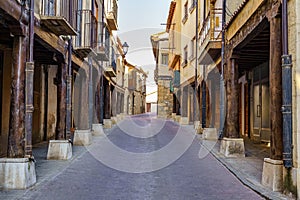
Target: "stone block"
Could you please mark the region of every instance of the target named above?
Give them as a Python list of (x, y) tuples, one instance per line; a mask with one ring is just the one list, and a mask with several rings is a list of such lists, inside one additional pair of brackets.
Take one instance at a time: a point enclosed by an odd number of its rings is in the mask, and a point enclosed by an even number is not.
[(220, 151), (220, 153), (224, 154), (227, 157), (245, 157), (245, 155), (244, 140), (241, 138), (223, 138), (221, 142)]
[(32, 186), (36, 183), (35, 163), (27, 158), (0, 158), (0, 189), (26, 189)]
[(180, 115), (176, 115), (175, 120), (175, 121), (179, 123), (181, 118), (181, 116)]
[(262, 177), (262, 185), (263, 185), (273, 190), (274, 191), (278, 191), (278, 192), (282, 191), (283, 187), (283, 161), (281, 160), (275, 160), (268, 158), (264, 158), (263, 168)]
[(100, 136), (104, 134), (103, 128), (102, 124), (92, 124), (92, 135), (95, 136)]
[(111, 119), (112, 125), (117, 123), (117, 117), (111, 117)]
[(188, 125), (189, 124), (189, 120), (188, 117), (182, 117), (181, 116), (180, 121), (179, 123), (182, 125)]
[(92, 142), (92, 134), (90, 130), (76, 130), (74, 134), (74, 137), (73, 144), (79, 146), (87, 146), (91, 144)]
[(196, 129), (196, 130), (201, 126), (200, 121), (194, 121), (194, 129)]
[(207, 140), (217, 140), (218, 138), (218, 133), (216, 128), (204, 128), (203, 131), (203, 138)]
[(171, 117), (175, 122), (176, 120), (176, 113), (172, 113), (171, 116)]
[(112, 128), (112, 123), (111, 119), (103, 119), (103, 128), (109, 129)]
[(71, 159), (72, 155), (72, 147), (71, 143), (67, 140), (50, 140), (49, 143), (47, 155), (47, 159), (50, 160), (66, 160)]

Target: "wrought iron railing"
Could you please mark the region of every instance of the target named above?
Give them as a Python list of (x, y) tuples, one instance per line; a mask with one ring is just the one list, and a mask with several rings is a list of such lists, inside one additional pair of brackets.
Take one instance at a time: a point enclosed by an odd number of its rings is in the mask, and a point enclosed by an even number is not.
[(208, 15), (204, 21), (202, 25), (202, 27), (199, 33), (199, 41), (201, 46), (203, 44), (205, 40), (209, 39), (211, 41), (221, 41), (221, 37), (220, 34), (222, 30), (221, 22), (222, 18), (222, 11), (219, 9), (214, 9), (210, 11)]
[(75, 40), (75, 47), (91, 48), (95, 48), (97, 43), (98, 38), (97, 31), (97, 27), (98, 23), (91, 10), (78, 10), (77, 13), (76, 27), (77, 29), (78, 35)]
[(117, 21), (118, 13), (118, 7), (117, 0), (113, 0), (112, 4), (112, 8), (108, 13), (113, 15), (114, 18), (117, 23), (118, 19)]
[(75, 14), (71, 14), (74, 13), (76, 13), (76, 11), (78, 8), (76, 1), (73, 1), (72, 8), (72, 12), (70, 12), (70, 0), (42, 0), (42, 4), (41, 15), (44, 16), (55, 16), (64, 18), (65, 20), (69, 22), (72, 27), (75, 28), (76, 26), (76, 21)]
[(102, 61), (109, 61), (110, 47), (110, 42), (109, 33), (107, 29), (105, 27), (105, 23), (101, 22), (98, 22), (98, 33), (97, 40), (95, 44), (95, 50), (98, 55), (102, 54), (102, 58), (103, 57), (107, 58)]

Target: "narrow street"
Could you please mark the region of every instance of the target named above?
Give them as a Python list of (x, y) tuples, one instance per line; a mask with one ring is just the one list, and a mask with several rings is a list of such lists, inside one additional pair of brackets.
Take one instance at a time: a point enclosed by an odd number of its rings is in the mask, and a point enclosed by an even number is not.
[[(71, 199), (168, 199), (176, 200), (189, 199), (263, 199), (260, 196), (245, 186), (224, 167), (209, 153), (204, 159), (199, 159), (199, 151), (202, 147), (198, 136), (195, 136), (190, 147), (178, 160), (168, 166), (156, 171), (144, 173), (129, 173), (116, 170), (103, 164), (95, 154), (95, 150), (101, 150), (99, 146), (106, 136), (99, 137), (94, 137), (93, 144), (90, 146), (74, 159), (62, 170), (52, 177), (42, 181), (38, 180), (40, 183), (25, 192), (19, 199), (62, 199), (66, 200)], [(178, 131), (180, 128), (178, 124), (171, 121), (163, 121), (157, 119), (153, 116), (145, 114), (126, 119), (119, 125), (120, 127), (115, 126), (111, 130), (107, 130), (107, 138), (120, 148), (127, 151), (138, 153), (152, 152), (162, 148), (174, 140), (176, 134), (191, 134), (193, 130), (191, 126), (184, 126), (185, 133)], [(39, 180), (39, 163), (44, 162), (56, 162), (57, 166), (53, 165), (52, 167), (58, 168), (62, 161), (49, 161), (37, 160), (37, 176)], [(142, 162), (132, 163), (132, 169), (138, 169), (137, 165), (143, 165)], [(113, 159), (113, 153), (104, 152)], [(115, 160), (117, 166), (122, 164), (121, 161)], [(160, 130), (157, 134), (153, 134), (153, 130)], [(188, 144), (185, 140), (180, 142)], [(151, 136), (147, 139), (147, 134)], [(140, 138), (137, 135), (142, 134)], [(155, 163), (156, 159), (151, 161)]]

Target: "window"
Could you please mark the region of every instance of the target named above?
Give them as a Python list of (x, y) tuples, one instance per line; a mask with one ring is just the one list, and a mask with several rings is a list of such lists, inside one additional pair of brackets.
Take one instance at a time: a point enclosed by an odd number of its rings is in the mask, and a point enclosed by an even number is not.
[(186, 1), (186, 3), (184, 5), (184, 13), (183, 17), (182, 22), (185, 23), (188, 17), (188, 1)]
[(195, 37), (191, 40), (190, 51), (190, 58), (188, 59), (192, 60), (195, 56)]
[(188, 46), (185, 46), (183, 56), (183, 66), (186, 66), (187, 64), (188, 50), (187, 51)]
[(162, 57), (161, 64), (167, 66), (168, 64), (168, 54), (162, 54)]
[(198, 0), (192, 0), (192, 3), (189, 9), (189, 12), (192, 13), (193, 12), (195, 7), (196, 7), (196, 1)]

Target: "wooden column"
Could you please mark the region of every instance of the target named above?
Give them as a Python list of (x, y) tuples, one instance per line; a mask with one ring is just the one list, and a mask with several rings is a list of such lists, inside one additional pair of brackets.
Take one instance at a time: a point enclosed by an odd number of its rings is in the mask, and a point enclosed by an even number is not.
[(270, 118), (271, 138), (270, 158), (276, 160), (281, 160), (282, 158), (283, 145), (282, 134), (282, 125), (283, 127), (282, 118), (282, 114), (281, 110), (282, 102), (282, 73), (281, 62), (282, 48), (281, 25), (281, 17), (277, 14), (278, 8), (276, 12), (270, 13), (268, 17), (270, 22), (270, 60), (269, 64), (270, 74)]
[(8, 158), (20, 158), (24, 157), (24, 152), (25, 154), (24, 147), (25, 143), (24, 139), (25, 127), (25, 75), (26, 50), (27, 41), (25, 37), (21, 36), (15, 36), (13, 44), (13, 64), (11, 90), (10, 116), (9, 126), (8, 147)]
[(66, 65), (63, 60), (62, 60), (57, 69), (57, 114), (56, 133), (56, 140), (64, 140), (65, 138), (66, 118), (66, 96), (67, 98), (66, 91), (67, 93), (66, 81), (67, 69)]
[(237, 62), (238, 56), (236, 55), (232, 55), (230, 59), (229, 59), (227, 63), (226, 76), (226, 83), (227, 107), (225, 129), (225, 136), (231, 138), (238, 138), (239, 136), (238, 128), (239, 118), (238, 110), (239, 106), (238, 99), (239, 101), (238, 84), (238, 67)]

